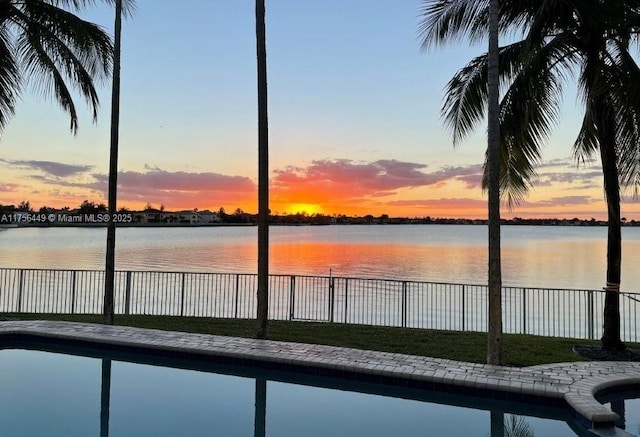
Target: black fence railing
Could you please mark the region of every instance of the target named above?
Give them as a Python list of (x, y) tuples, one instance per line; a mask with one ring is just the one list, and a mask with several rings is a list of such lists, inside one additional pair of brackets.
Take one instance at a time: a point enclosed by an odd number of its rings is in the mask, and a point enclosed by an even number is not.
[[(269, 319), (314, 321), (464, 331), (487, 331), (487, 286), (479, 285), (323, 276), (271, 275), (269, 286)], [(138, 271), (117, 271), (115, 279), (115, 310), (117, 314), (138, 314), (230, 318), (254, 318), (256, 313), (257, 276), (253, 274)], [(594, 290), (503, 287), (503, 332), (594, 339), (601, 337), (604, 291)], [(0, 312), (95, 314), (102, 313), (104, 281), (104, 272), (97, 270), (56, 270), (0, 268)], [(625, 341), (638, 342), (638, 314), (640, 294), (622, 292), (620, 302), (622, 336)]]

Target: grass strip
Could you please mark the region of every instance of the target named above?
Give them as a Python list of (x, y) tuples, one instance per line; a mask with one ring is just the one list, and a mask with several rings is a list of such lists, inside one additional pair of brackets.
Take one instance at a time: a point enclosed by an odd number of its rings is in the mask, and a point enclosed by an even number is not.
[[(273, 340), (337, 346), (449, 359), (477, 363), (486, 363), (487, 334), (475, 332), (443, 331), (363, 325), (285, 321), (269, 321), (269, 338)], [(584, 359), (572, 352), (572, 347), (579, 345), (599, 345), (598, 341), (514, 334), (504, 334), (504, 363), (509, 366), (526, 366), (562, 362), (580, 361)], [(174, 331), (252, 338), (255, 336), (256, 326), (255, 320), (137, 315), (133, 316), (117, 315), (115, 320), (117, 325)], [(98, 315), (15, 314), (3, 314), (4, 319), (72, 321), (90, 323), (101, 323), (102, 317)], [(640, 344), (628, 344), (629, 347), (638, 348)]]

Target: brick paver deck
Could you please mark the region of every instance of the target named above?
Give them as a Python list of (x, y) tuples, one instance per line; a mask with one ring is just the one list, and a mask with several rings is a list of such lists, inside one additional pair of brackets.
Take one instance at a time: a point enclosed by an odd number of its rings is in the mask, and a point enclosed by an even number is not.
[(196, 356), (267, 364), (274, 367), (314, 369), (329, 374), (355, 374), (373, 381), (377, 378), (398, 381), (419, 386), (445, 386), (482, 392), (505, 395), (505, 399), (518, 397), (552, 401), (556, 403), (565, 401), (582, 423), (596, 427), (611, 427), (618, 416), (596, 400), (593, 395), (603, 389), (619, 385), (640, 384), (640, 362), (586, 362), (564, 363), (518, 368), (469, 363), (450, 360), (337, 347), (174, 332), (127, 327), (48, 321), (5, 321), (0, 324), (0, 343), (9, 338), (32, 338), (73, 342), (90, 342), (112, 347), (152, 350)]

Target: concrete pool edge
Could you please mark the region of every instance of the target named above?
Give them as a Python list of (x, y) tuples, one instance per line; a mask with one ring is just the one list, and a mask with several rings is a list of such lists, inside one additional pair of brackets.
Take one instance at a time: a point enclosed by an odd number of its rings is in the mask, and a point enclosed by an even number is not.
[(451, 360), (318, 345), (186, 333), (127, 327), (69, 322), (39, 321), (3, 321), (0, 325), (0, 342), (12, 336), (28, 336), (51, 340), (89, 342), (100, 345), (151, 350), (263, 363), (268, 365), (322, 371), (327, 373), (359, 375), (372, 381), (376, 379), (400, 381), (426, 387), (446, 388), (454, 392), (490, 393), (504, 399), (531, 400), (568, 405), (577, 421), (587, 427), (613, 427), (618, 416), (595, 399), (597, 392), (609, 388), (640, 384), (640, 362), (587, 362), (565, 363), (518, 368), (461, 362)]

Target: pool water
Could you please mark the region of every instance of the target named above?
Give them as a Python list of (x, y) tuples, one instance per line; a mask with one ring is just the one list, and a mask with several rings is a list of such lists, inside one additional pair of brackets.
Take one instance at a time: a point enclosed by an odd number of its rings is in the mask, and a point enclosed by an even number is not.
[[(613, 396), (618, 397), (619, 401), (617, 403), (613, 402), (603, 402), (606, 406), (610, 408), (619, 415), (622, 419), (617, 422), (616, 426), (635, 436), (640, 436), (640, 397), (640, 392), (636, 391), (628, 394), (623, 392)], [(628, 399), (629, 395), (633, 396), (635, 398)]]
[[(485, 410), (268, 380), (261, 377), (246, 377), (29, 350), (0, 350), (0, 435), (14, 437), (59, 436), (63, 437), (119, 436), (267, 436), (274, 437), (297, 436), (394, 436), (491, 436), (491, 413)], [(508, 430), (517, 426), (524, 427), (526, 436), (572, 436), (576, 435), (565, 421), (534, 417), (493, 414), (494, 422), (504, 419)]]

